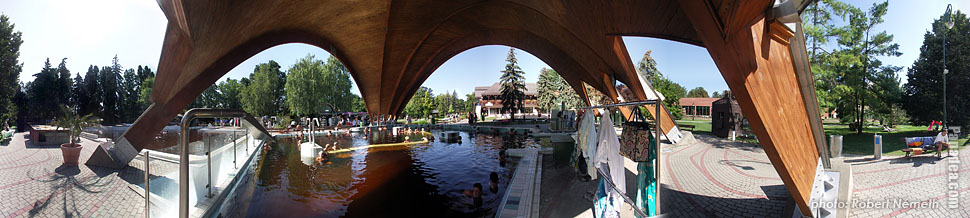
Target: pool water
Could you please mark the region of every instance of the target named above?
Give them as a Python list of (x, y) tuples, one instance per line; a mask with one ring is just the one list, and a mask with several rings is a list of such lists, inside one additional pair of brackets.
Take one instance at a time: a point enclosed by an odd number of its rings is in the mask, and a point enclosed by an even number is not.
[[(504, 194), (513, 171), (511, 161), (506, 160), (504, 149), (537, 146), (537, 142), (530, 138), (519, 136), (499, 136), (461, 132), (461, 143), (449, 143), (435, 141), (422, 145), (405, 146), (394, 149), (362, 149), (339, 155), (333, 155), (324, 163), (317, 163), (307, 155), (317, 154), (318, 150), (307, 152), (306, 149), (317, 149), (293, 138), (281, 138), (277, 144), (268, 144), (271, 148), (258, 157), (253, 181), (241, 187), (243, 199), (250, 198), (240, 209), (246, 217), (433, 217), (478, 217), (493, 216)], [(384, 132), (371, 132), (366, 139), (360, 134), (316, 137), (316, 144), (322, 145), (337, 142), (342, 148), (368, 145), (373, 141), (390, 142), (399, 141), (404, 138)], [(463, 190), (472, 189), (474, 183), (481, 183), (483, 187), (481, 201), (463, 195)], [(499, 175), (498, 188), (493, 192), (489, 187), (489, 175), (493, 171)], [(434, 136), (438, 136), (439, 132), (433, 131)]]

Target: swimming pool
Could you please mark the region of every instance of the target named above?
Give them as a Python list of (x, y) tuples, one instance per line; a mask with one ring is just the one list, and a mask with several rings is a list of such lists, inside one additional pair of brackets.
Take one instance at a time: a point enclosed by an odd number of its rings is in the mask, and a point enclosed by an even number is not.
[[(503, 196), (513, 170), (509, 160), (505, 160), (504, 149), (537, 146), (537, 142), (530, 138), (522, 136), (500, 136), (460, 132), (460, 143), (447, 143), (436, 140), (427, 144), (408, 146), (396, 149), (362, 149), (339, 155), (331, 155), (327, 163), (315, 163), (311, 155), (318, 152), (308, 145), (300, 146), (300, 141), (294, 138), (281, 138), (277, 144), (268, 144), (271, 148), (258, 157), (252, 181), (239, 187), (241, 199), (250, 199), (236, 207), (234, 216), (243, 217), (369, 217), (408, 216), (431, 217), (474, 217), (493, 216)], [(316, 137), (316, 143), (321, 145), (336, 142), (344, 147), (366, 146), (378, 137), (386, 143), (389, 132), (373, 132), (365, 139), (363, 134)], [(483, 187), (481, 201), (463, 195), (463, 190), (472, 189), (474, 183), (481, 183)], [(499, 175), (497, 190), (489, 189), (489, 175), (493, 171)], [(436, 137), (441, 132), (431, 131)], [(404, 137), (390, 137), (398, 140)]]

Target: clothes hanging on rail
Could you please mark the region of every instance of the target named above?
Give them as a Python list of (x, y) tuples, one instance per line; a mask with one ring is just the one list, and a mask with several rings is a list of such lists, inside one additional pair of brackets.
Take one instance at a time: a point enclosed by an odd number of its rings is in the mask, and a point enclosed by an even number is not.
[(623, 158), (620, 154), (620, 143), (611, 119), (609, 115), (612, 113), (608, 110), (602, 113), (603, 114), (598, 132), (598, 139), (599, 143), (596, 147), (595, 162), (599, 166), (604, 166), (598, 164), (601, 163), (606, 164), (612, 181), (622, 184), (618, 185), (617, 189), (622, 194), (626, 194), (625, 185), (625, 173), (623, 163)]
[(578, 146), (579, 155), (583, 160), (584, 166), (579, 166), (580, 170), (587, 172), (591, 179), (596, 179), (597, 177), (594, 158), (596, 157), (598, 138), (595, 126), (595, 118), (591, 111), (587, 111), (584, 115), (583, 119), (580, 125)]
[(621, 155), (630, 159), (638, 163), (637, 172), (636, 206), (642, 210), (650, 216), (654, 216), (656, 212), (656, 180), (654, 164), (656, 157), (657, 146), (653, 136), (650, 131), (649, 125), (641, 122), (629, 122), (624, 123), (622, 133), (620, 137), (621, 144)]
[[(594, 216), (598, 218), (615, 218), (619, 217), (619, 213), (618, 209), (622, 207), (622, 197), (618, 196), (619, 194), (617, 191), (606, 184), (607, 182), (606, 178), (601, 178), (597, 187), (597, 190), (594, 196)], [(604, 175), (604, 177), (608, 177), (610, 175)]]

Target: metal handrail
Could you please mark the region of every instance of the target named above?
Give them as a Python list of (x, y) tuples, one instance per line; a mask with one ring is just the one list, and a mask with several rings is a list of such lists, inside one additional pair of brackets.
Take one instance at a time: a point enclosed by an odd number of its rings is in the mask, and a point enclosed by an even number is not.
[[(621, 198), (627, 203), (631, 205), (634, 212), (636, 213), (641, 217), (649, 217), (646, 213), (639, 208), (635, 202), (626, 195), (626, 193), (622, 193), (618, 194), (623, 197)], [(619, 193), (618, 189), (615, 184), (610, 178), (608, 173), (604, 172), (601, 168), (597, 167), (595, 167), (597, 171), (601, 176), (609, 187), (610, 190), (613, 190)]]
[(249, 123), (247, 130), (251, 129), (255, 129), (254, 133), (258, 137), (272, 141), (276, 141), (263, 126), (253, 117), (244, 111), (240, 110), (215, 109), (203, 108), (194, 108), (185, 113), (180, 124), (181, 136), (181, 146), (179, 158), (179, 212), (179, 218), (189, 218), (189, 212), (189, 150), (188, 146), (190, 141), (189, 133), (191, 121), (198, 118), (236, 117), (240, 117), (244, 118), (244, 122)]

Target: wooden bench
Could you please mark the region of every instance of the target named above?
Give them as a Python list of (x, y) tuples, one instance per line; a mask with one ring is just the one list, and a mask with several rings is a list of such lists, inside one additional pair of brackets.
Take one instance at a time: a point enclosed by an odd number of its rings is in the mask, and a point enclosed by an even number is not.
[(679, 127), (683, 129), (685, 129), (689, 128), (691, 130), (689, 131), (694, 131), (695, 125), (683, 124), (678, 124), (678, 128)]

